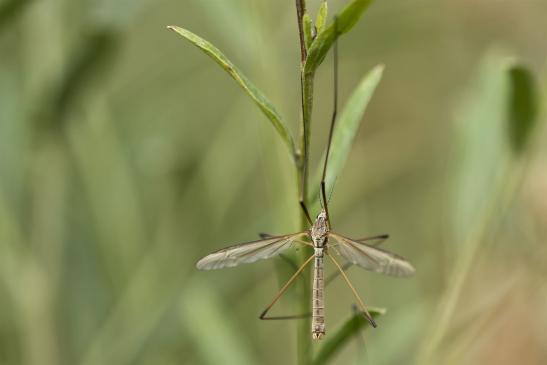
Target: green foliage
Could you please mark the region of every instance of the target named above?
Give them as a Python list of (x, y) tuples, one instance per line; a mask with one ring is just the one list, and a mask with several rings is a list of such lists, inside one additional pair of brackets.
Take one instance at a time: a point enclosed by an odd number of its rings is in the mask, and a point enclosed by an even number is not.
[(343, 34), (349, 32), (362, 16), (372, 2), (372, 0), (352, 0), (340, 13), (336, 15), (336, 25), (333, 20), (323, 31), (319, 32), (316, 38), (311, 45), (308, 54), (308, 55), (304, 68), (304, 74), (311, 74), (315, 72), (338, 37)]
[[(473, 271), (473, 264), (491, 238), (492, 234), (505, 218), (517, 194), (523, 175), (525, 164), (524, 159), (512, 159), (514, 153), (523, 154), (535, 120), (536, 97), (533, 91), (534, 82), (529, 72), (517, 64), (514, 58), (498, 50), (491, 50), (483, 59), (476, 77), (465, 96), (457, 114), (455, 131), (457, 149), (453, 152), (456, 164), (451, 178), (454, 182), (452, 194), (452, 244), (451, 251), (452, 263), (447, 288), (443, 295), (430, 331), (424, 343), (417, 362), (421, 364), (435, 364), (444, 362), (440, 349), (444, 339), (449, 333), (458, 304), (463, 295), (464, 285)], [(453, 355), (463, 361), (462, 354)]]
[[(455, 135), (457, 143), (455, 157), (458, 168), (453, 170), (456, 182), (454, 194), (455, 210), (453, 215), (454, 219), (454, 230), (463, 234), (476, 224), (480, 225), (480, 219), (485, 216), (485, 212), (492, 195), (503, 182), (503, 177), (506, 166), (509, 139), (507, 134), (508, 124), (507, 103), (509, 96), (510, 85), (508, 75), (508, 71), (512, 62), (507, 56), (496, 53), (487, 54), (483, 61), (477, 75), (465, 96), (456, 116)], [(455, 237), (457, 242), (461, 242), (466, 237)]]
[[(326, 339), (316, 356), (313, 362), (314, 365), (321, 365), (328, 364), (337, 353), (364, 329), (371, 326), (370, 324), (361, 313), (355, 313), (337, 330)], [(369, 312), (374, 319), (386, 313), (386, 310), (381, 308), (368, 308)]]
[(310, 17), (308, 13), (303, 14), (303, 23), (304, 37), (306, 49), (309, 48), (313, 40), (313, 32), (312, 30), (313, 24)]
[[(302, 118), (303, 130), (306, 132), (301, 141), (301, 149), (306, 157), (308, 153), (307, 148), (309, 148), (309, 136), (311, 133), (311, 123), (313, 103), (314, 83), (315, 72), (322, 62), (330, 49), (339, 36), (350, 31), (363, 14), (373, 0), (352, 0), (335, 18), (330, 25), (318, 32), (308, 51), (307, 56), (302, 68), (302, 74), (301, 78), (302, 84), (302, 100), (303, 104), (302, 109)], [(319, 18), (320, 23), (324, 21), (320, 11)], [(303, 177), (307, 181), (307, 175)], [(326, 15), (326, 6), (324, 11)]]
[[(307, 171), (302, 170), (303, 166), (307, 165), (310, 130), (314, 75), (315, 71), (332, 45), (340, 35), (347, 32), (353, 27), (369, 5), (371, 1), (353, 0), (337, 17), (336, 24), (325, 27), (327, 12), (326, 1), (322, 4), (316, 21), (318, 33), (314, 41), (312, 32), (313, 22), (306, 11), (300, 19), (304, 42), (301, 46), (309, 50), (308, 58), (304, 62), (302, 73), (303, 103), (303, 133), (301, 137), (303, 144), (296, 166), (301, 175), (300, 179), (304, 179), (304, 185), (307, 185)], [(377, 67), (363, 79), (341, 114), (339, 124), (336, 129), (333, 137), (331, 161), (327, 181), (331, 185), (342, 168), (351, 148), (352, 143), (367, 105), (381, 77), (383, 67)], [(281, 137), (295, 156), (293, 143), (287, 128), (271, 102), (212, 44), (196, 35), (182, 28), (175, 26), (168, 26), (207, 54), (235, 79), (238, 83), (257, 104), (271, 121)], [(309, 341), (308, 324), (304, 323), (299, 332), (301, 340), (299, 360), (304, 363), (309, 361)], [(301, 301), (301, 308), (307, 308), (309, 299), (307, 293)], [(360, 329), (354, 320), (350, 327), (354, 329)], [(307, 286), (304, 286), (305, 293), (309, 291)], [(333, 352), (327, 348), (325, 354)], [(313, 200), (308, 197), (308, 204)], [(338, 338), (344, 339), (347, 334)]]
[(230, 61), (223, 53), (207, 41), (187, 30), (176, 26), (169, 26), (168, 28), (174, 31), (189, 41), (200, 49), (209, 56), (227, 72), (244, 90), (254, 101), (270, 121), (286, 145), (291, 156), (295, 157), (294, 145), (290, 134), (282, 118), (268, 98)]
[(317, 17), (316, 16), (316, 21), (315, 25), (318, 33), (320, 33), (324, 31), (327, 22), (328, 10), (328, 4), (326, 0), (323, 0), (320, 5), (320, 6)]
[(515, 65), (509, 70), (509, 74), (511, 85), (511, 91), (509, 104), (509, 130), (512, 147), (517, 155), (523, 153), (532, 132), (538, 120), (539, 103), (535, 81), (530, 71), (524, 67), (519, 65)]
[[(383, 65), (378, 65), (366, 75), (365, 75), (353, 92), (339, 116), (334, 130), (326, 177), (325, 176), (327, 190), (330, 191), (334, 186), (336, 177), (340, 175), (348, 157), (355, 138), (367, 106), (375, 90), (381, 79), (384, 69)], [(319, 183), (315, 183), (316, 189), (310, 190), (310, 200), (318, 194), (319, 190)], [(316, 175), (316, 181), (321, 180), (322, 166), (320, 166)], [(326, 152), (323, 156), (322, 160), (325, 158)]]
[[(533, 82), (528, 71), (517, 65), (515, 60), (503, 52), (494, 50), (487, 54), (483, 60), (476, 78), (459, 109), (455, 133), (458, 142), (455, 157), (458, 168), (454, 169), (455, 191), (454, 232), (472, 232), (474, 226), (480, 226), (482, 221), (487, 215), (493, 201), (498, 201), (497, 197), (507, 184), (507, 178), (513, 168), (512, 161), (512, 152), (522, 154), (536, 118), (536, 97), (533, 92)], [(464, 236), (456, 238), (457, 243), (466, 240)]]
[[(204, 281), (196, 279), (189, 283), (184, 293), (180, 311), (180, 320), (182, 324), (189, 332), (195, 341), (198, 350), (207, 364), (232, 364), (251, 365), (259, 363), (259, 359), (254, 359), (250, 350), (239, 336), (234, 336), (238, 331), (238, 325), (232, 321), (225, 318), (226, 308), (221, 298), (206, 286)], [(214, 350), (212, 349), (210, 344), (214, 344)]]
[(99, 75), (104, 76), (106, 68), (114, 58), (117, 49), (118, 43), (117, 35), (115, 31), (109, 29), (90, 35), (84, 44), (83, 49), (79, 52), (71, 63), (70, 68), (63, 79), (59, 82), (58, 91), (53, 102), (54, 110), (50, 122), (52, 125), (48, 126), (57, 128), (63, 119), (68, 107), (72, 105), (82, 92), (87, 89), (91, 81), (95, 79)]
[[(350, 294), (342, 284), (327, 289), (327, 337), (312, 343), (307, 322), (260, 322), (256, 317), (292, 271), (286, 264), (267, 261), (222, 272), (195, 272), (196, 259), (227, 244), (255, 239), (256, 232), (286, 233), (309, 227), (298, 221), (298, 177), (305, 157), (310, 159), (310, 188), (317, 189), (316, 164), (321, 166), (327, 122), (331, 112), (332, 83), (316, 88), (313, 122), (311, 116), (315, 72), (305, 74), (305, 117), (314, 133), (311, 155), (302, 151), (301, 135), (286, 138), (287, 131), (300, 130), (297, 39), (293, 4), (269, 1), (229, 0), (157, 3), (151, 0), (100, 1), (0, 0), (0, 308), (0, 364), (80, 365), (271, 364), (302, 362), (429, 365), (543, 361), (545, 337), (543, 317), (546, 256), (545, 161), (546, 60), (542, 40), (532, 29), (542, 29), (547, 2), (525, 0), (479, 12), (476, 2), (460, 2), (432, 15), (433, 0), (419, 7), (384, 1), (375, 3), (363, 31), (374, 29), (374, 34), (346, 33), (341, 49), (341, 105), (350, 103), (355, 95), (366, 105), (359, 78), (368, 71), (362, 68), (380, 60), (389, 66), (380, 94), (371, 99), (376, 108), (366, 110), (366, 130), (334, 143), (331, 165), (341, 176), (332, 209), (337, 226), (350, 236), (390, 233), (389, 248), (410, 259), (418, 269), (417, 279), (403, 282), (355, 270), (352, 281), (368, 303), (390, 308), (376, 330), (369, 329), (366, 321), (349, 315)], [(254, 85), (266, 85), (271, 103), (256, 101), (262, 112), (246, 100), (252, 87), (234, 90), (232, 81), (217, 84), (210, 60), (160, 29), (173, 16), (188, 27), (221, 40), (248, 62)], [(309, 281), (302, 277), (276, 310), (281, 314), (309, 312)], [(320, 8), (316, 19), (311, 17), (324, 41), (337, 9), (367, 2), (331, 1), (328, 23), (326, 1), (316, 0), (308, 9)], [(494, 40), (525, 52), (483, 52)], [(477, 14), (465, 21), (465, 33), (481, 37), (453, 37), (462, 27), (462, 11)], [(312, 58), (299, 67), (310, 67), (320, 44), (307, 44)], [(366, 333), (367, 360), (359, 343), (359, 330)], [(378, 68), (367, 74), (371, 93), (373, 80), (382, 73)], [(349, 75), (354, 75), (357, 91), (347, 89)], [(48, 126), (54, 133), (36, 133), (39, 126)], [(506, 16), (511, 13), (511, 32), (507, 32)], [(355, 111), (351, 129), (360, 128)], [(337, 127), (345, 123), (341, 107)], [(308, 191), (308, 203), (319, 201)], [(287, 163), (287, 145), (294, 161)], [(344, 157), (353, 143), (352, 158)], [(268, 122), (256, 122), (265, 112)]]
[(18, 17), (18, 16), (32, 0), (5, 0), (0, 5), (0, 31), (2, 31), (4, 27), (8, 25), (13, 19)]

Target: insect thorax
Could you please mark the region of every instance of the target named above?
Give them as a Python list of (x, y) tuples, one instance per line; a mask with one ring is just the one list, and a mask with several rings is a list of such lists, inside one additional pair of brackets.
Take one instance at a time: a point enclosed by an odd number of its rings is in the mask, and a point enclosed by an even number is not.
[(311, 229), (311, 237), (315, 247), (322, 247), (326, 246), (328, 233), (330, 228), (329, 227), (327, 215), (324, 209), (318, 216), (315, 221)]

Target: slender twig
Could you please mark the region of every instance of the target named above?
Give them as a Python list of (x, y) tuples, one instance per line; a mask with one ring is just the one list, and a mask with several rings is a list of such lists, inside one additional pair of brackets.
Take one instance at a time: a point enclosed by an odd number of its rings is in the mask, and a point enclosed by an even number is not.
[(301, 61), (303, 65), (306, 60), (307, 56), (307, 52), (305, 42), (304, 30), (303, 21), (303, 17), (306, 12), (306, 5), (305, 0), (296, 0), (297, 19), (300, 41), (301, 57)]
[[(301, 142), (299, 158), (296, 165), (298, 180), (298, 188), (307, 205), (307, 197), (306, 190), (308, 183), (308, 174), (307, 169), (309, 157), (309, 120), (306, 108), (307, 103), (305, 98), (306, 82), (303, 71), (307, 57), (307, 53), (304, 34), (303, 18), (306, 13), (306, 4), (305, 0), (295, 0), (296, 4), (297, 20), (301, 54), (301, 69), (302, 117), (302, 127), (300, 131), (300, 138)], [(297, 360), (298, 364), (305, 365), (311, 364), (312, 359), (311, 354), (312, 350), (311, 346), (310, 321), (307, 319), (299, 322), (297, 330)], [(303, 313), (309, 310), (310, 298), (310, 272), (302, 272), (303, 279), (301, 282), (302, 294), (299, 305), (299, 310)], [(302, 249), (299, 259), (300, 263), (304, 262), (309, 253), (309, 249)], [(301, 227), (303, 230), (308, 228), (308, 221), (304, 214), (301, 214)]]

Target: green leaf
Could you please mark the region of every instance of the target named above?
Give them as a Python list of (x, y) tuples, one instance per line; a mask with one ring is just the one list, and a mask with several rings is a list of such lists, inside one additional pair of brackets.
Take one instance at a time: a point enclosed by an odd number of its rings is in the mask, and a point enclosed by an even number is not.
[(304, 35), (305, 45), (306, 49), (308, 49), (313, 41), (312, 28), (313, 27), (311, 19), (308, 13), (303, 14), (303, 25)]
[[(476, 75), (464, 95), (456, 114), (452, 137), (454, 145), (449, 177), (451, 193), (447, 200), (452, 229), (449, 241), (451, 262), (447, 288), (441, 297), (432, 321), (433, 326), (429, 331), (416, 362), (420, 364), (431, 364), (444, 363), (443, 341), (454, 334), (452, 330), (461, 325), (453, 321), (468, 282), (473, 279), (472, 274), (477, 260), (484, 252), (485, 246), (494, 243), (494, 233), (498, 232), (513, 206), (526, 172), (526, 160), (514, 158), (514, 151), (511, 145), (513, 136), (508, 134), (512, 127), (515, 105), (519, 105), (519, 118), (534, 119), (531, 104), (523, 99), (530, 97), (531, 81), (523, 79), (522, 71), (512, 74), (518, 67), (514, 56), (505, 50), (494, 48), (485, 54)], [(523, 146), (530, 131), (530, 125), (526, 125), (522, 142)], [(516, 94), (520, 101), (515, 103)], [(452, 357), (453, 363), (459, 363)]]
[[(328, 190), (332, 189), (336, 178), (341, 172), (350, 152), (355, 137), (358, 131), (359, 126), (368, 104), (382, 76), (384, 67), (383, 65), (378, 65), (367, 74), (361, 81), (349, 99), (338, 119), (335, 126), (333, 134), (326, 176), (326, 186)], [(315, 189), (310, 189), (310, 201), (318, 195), (319, 184), (314, 184)], [(321, 163), (316, 182), (320, 180), (323, 166)]]
[[(184, 299), (180, 301), (179, 312), (180, 322), (185, 332), (193, 341), (196, 352), (200, 354), (200, 363), (207, 364), (234, 364), (243, 365), (258, 364), (257, 359), (253, 357), (253, 352), (241, 336), (237, 336), (240, 330), (237, 322), (233, 321), (232, 317), (227, 315), (222, 298), (202, 279), (194, 278), (187, 283), (182, 296)], [(214, 351), (210, 348), (214, 343)]]
[(511, 83), (509, 106), (509, 125), (510, 139), (513, 149), (516, 154), (520, 154), (524, 151), (530, 135), (537, 121), (539, 105), (538, 101), (537, 88), (532, 75), (526, 68), (516, 65), (509, 70), (510, 83)]
[(370, 4), (371, 4), (372, 0), (353, 0), (338, 14), (335, 21), (331, 22), (329, 26), (319, 33), (311, 45), (306, 62), (304, 66), (304, 72), (307, 74), (316, 72), (315, 71), (322, 62), (334, 42), (340, 35), (348, 32), (358, 21)]
[(223, 53), (210, 43), (202, 38), (187, 30), (176, 26), (168, 26), (168, 29), (172, 30), (182, 36), (200, 49), (209, 56), (227, 72), (245, 91), (254, 101), (271, 122), (276, 130), (287, 146), (292, 157), (296, 155), (292, 138), (282, 118), (273, 105), (263, 93), (229, 60)]
[[(370, 325), (363, 315), (356, 313), (345, 322), (332, 336), (328, 336), (313, 362), (314, 365), (320, 365), (325, 364), (353, 338), (356, 335), (363, 329)], [(386, 310), (382, 308), (367, 308), (372, 317), (375, 318), (386, 313)]]
[(321, 3), (316, 20), (316, 28), (318, 33), (321, 33), (325, 29), (328, 12), (328, 8), (327, 1), (325, 0)]
[(508, 133), (509, 110), (508, 103), (510, 101), (511, 87), (509, 72), (515, 65), (514, 58), (506, 51), (494, 49), (487, 53), (481, 62), (478, 72), (469, 86), (455, 115), (454, 134), (455, 147), (451, 181), (453, 185), (453, 216), (454, 242), (458, 244), (458, 249), (461, 249), (461, 244), (466, 241), (469, 234), (485, 224), (485, 220), (492, 205), (498, 199), (500, 192), (506, 184), (511, 158), (511, 151)]

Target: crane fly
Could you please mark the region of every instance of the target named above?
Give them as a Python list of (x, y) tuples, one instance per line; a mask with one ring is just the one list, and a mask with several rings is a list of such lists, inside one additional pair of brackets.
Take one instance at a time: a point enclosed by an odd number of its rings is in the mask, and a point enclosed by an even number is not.
[(199, 260), (195, 266), (200, 270), (208, 270), (225, 268), (253, 262), (278, 256), (295, 245), (311, 246), (314, 251), (283, 286), (271, 302), (261, 314), (259, 318), (263, 320), (272, 319), (283, 319), (309, 317), (310, 313), (297, 316), (266, 317), (267, 313), (285, 292), (299, 275), (312, 261), (314, 261), (311, 322), (311, 330), (313, 339), (321, 339), (325, 334), (325, 311), (324, 290), (325, 286), (324, 271), (324, 258), (328, 257), (341, 275), (357, 300), (360, 311), (373, 327), (378, 327), (361, 298), (347, 276), (345, 270), (331, 253), (331, 251), (342, 257), (350, 264), (359, 266), (367, 270), (395, 277), (408, 277), (415, 273), (414, 267), (402, 257), (382, 249), (377, 246), (387, 239), (389, 235), (383, 235), (358, 239), (352, 239), (339, 234), (331, 230), (325, 184), (327, 165), (337, 111), (338, 60), (337, 55), (337, 41), (334, 45), (334, 110), (332, 116), (320, 189), (323, 208), (313, 222), (304, 200), (304, 187), (301, 188), (299, 202), (305, 217), (311, 226), (308, 230), (280, 236), (263, 235), (261, 240), (243, 243), (228, 247), (212, 253)]

